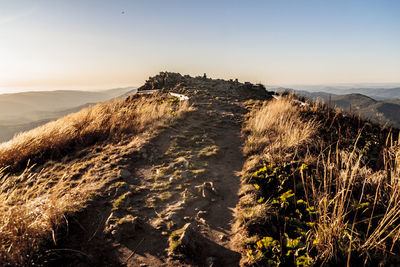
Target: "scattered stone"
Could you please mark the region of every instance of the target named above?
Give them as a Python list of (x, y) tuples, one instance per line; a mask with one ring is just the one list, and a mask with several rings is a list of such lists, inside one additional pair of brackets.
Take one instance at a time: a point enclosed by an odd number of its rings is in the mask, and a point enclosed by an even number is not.
[(183, 228), (182, 234), (181, 235), (179, 239), (179, 248), (184, 254), (189, 255), (194, 254), (197, 250), (197, 245), (195, 241), (197, 239), (196, 232), (193, 225), (191, 223), (187, 223)]
[(131, 177), (131, 172), (129, 172), (129, 171), (125, 169), (121, 169), (119, 172), (119, 176), (123, 179), (127, 179), (127, 178)]
[(113, 237), (118, 240), (123, 240), (121, 239), (129, 238), (135, 235), (138, 228), (139, 230), (140, 226), (140, 223), (138, 217), (135, 217), (131, 215), (126, 215), (126, 216), (120, 219), (115, 221), (105, 229), (105, 233), (110, 232)]
[(148, 265), (144, 263), (143, 263), (138, 266), (142, 267), (147, 267)]
[(191, 219), (191, 217), (189, 216), (185, 216), (184, 219), (186, 221), (190, 221)]
[(211, 198), (216, 195), (217, 195), (217, 192), (214, 186), (213, 182), (205, 182), (201, 185), (197, 186), (196, 187), (203, 198)]
[(164, 231), (160, 233), (162, 234), (161, 235), (165, 236), (168, 235), (168, 232)]

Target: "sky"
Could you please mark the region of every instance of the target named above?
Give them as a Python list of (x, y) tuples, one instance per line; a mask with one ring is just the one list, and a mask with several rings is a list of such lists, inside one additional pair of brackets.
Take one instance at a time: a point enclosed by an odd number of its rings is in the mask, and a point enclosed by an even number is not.
[(0, 0), (0, 92), (23, 90), (27, 88), (51, 89), (74, 88), (108, 88), (124, 86), (139, 86), (149, 77), (165, 70), (198, 76), (206, 73), (211, 77), (263, 83), (267, 85), (363, 83), (400, 83), (400, 1), (394, 0), (259, 0), (240, 1), (232, 0), (209, 1), (177, 0), (110, 0)]

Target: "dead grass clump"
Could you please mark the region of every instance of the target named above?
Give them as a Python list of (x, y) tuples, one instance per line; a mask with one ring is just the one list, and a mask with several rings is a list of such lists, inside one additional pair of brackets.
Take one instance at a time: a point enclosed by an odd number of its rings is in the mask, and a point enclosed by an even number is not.
[(325, 171), (321, 182), (315, 177), (310, 176), (307, 186), (311, 188), (310, 202), (314, 204), (317, 210), (313, 232), (313, 244), (318, 251), (318, 258), (324, 262), (328, 262), (340, 258), (347, 261), (348, 265), (361, 260), (375, 264), (393, 260), (389, 258), (393, 254), (397, 254), (399, 248), (398, 243), (400, 235), (400, 177), (398, 172), (399, 166), (398, 156), (400, 151), (398, 146), (391, 144), (385, 156), (387, 165), (383, 170), (373, 171), (362, 163), (366, 155), (353, 149), (352, 153), (341, 151), (335, 153), (341, 156), (333, 160), (329, 158), (321, 159), (321, 169)]
[(41, 126), (30, 131), (18, 134), (10, 141), (0, 144), (0, 166), (10, 166), (15, 170), (23, 168), (29, 160), (35, 162), (60, 157), (76, 149), (92, 145), (97, 142), (111, 138), (117, 138), (123, 134), (132, 133), (138, 134), (146, 130), (153, 130), (168, 123), (190, 109), (187, 101), (182, 102), (170, 101), (161, 96), (143, 96), (139, 97), (133, 96), (123, 100), (115, 100), (98, 104)]
[[(241, 196), (236, 217), (240, 235), (251, 241), (242, 245), (244, 263), (258, 265), (296, 265), (300, 266), (331, 265), (351, 266), (359, 264), (375, 266), (386, 264), (398, 264), (400, 229), (400, 146), (387, 131), (382, 133), (380, 126), (363, 121), (358, 117), (352, 116), (317, 105), (303, 107), (295, 105), (290, 97), (264, 103), (261, 107), (256, 105), (245, 123), (243, 132), (247, 137), (245, 151), (248, 157), (243, 169)], [(258, 212), (264, 205), (269, 209)]]
[(265, 155), (275, 158), (284, 157), (286, 153), (298, 147), (311, 141), (311, 136), (318, 130), (318, 123), (312, 120), (305, 120), (301, 115), (301, 107), (294, 103), (292, 97), (282, 97), (278, 99), (266, 102), (259, 108), (257, 108), (251, 112), (243, 130), (248, 135), (244, 149), (245, 154), (252, 154), (261, 152)]
[[(94, 163), (106, 153), (113, 154), (117, 146), (111, 141), (119, 141), (125, 135), (129, 135), (131, 142), (137, 142), (137, 150), (148, 140), (158, 132), (161, 127), (170, 125), (182, 117), (184, 113), (191, 110), (187, 102), (178, 103), (161, 96), (149, 97), (131, 97), (125, 100), (118, 100), (102, 103), (67, 116), (25, 133), (20, 134), (10, 141), (0, 145), (0, 165), (12, 165), (14, 171), (28, 161), (38, 162), (64, 155), (77, 149), (86, 147), (96, 142), (108, 140), (102, 152), (95, 155), (89, 159), (76, 157), (75, 163), (71, 162), (62, 162), (67, 173), (63, 173), (55, 167), (45, 166), (38, 172), (34, 168), (26, 169), (21, 175), (14, 175), (4, 168), (0, 171), (0, 265), (18, 266), (35, 264), (43, 245), (57, 242), (57, 230), (68, 223), (68, 217), (85, 208), (88, 204), (114, 176), (110, 174), (111, 170), (105, 173), (97, 169)], [(114, 203), (114, 209), (118, 209), (124, 206), (124, 202), (128, 196), (124, 195)], [(92, 170), (85, 170), (91, 166)]]
[(104, 184), (104, 180), (100, 179), (99, 177), (87, 176), (78, 181), (71, 180), (66, 176), (59, 177), (59, 179), (49, 179), (42, 173), (35, 173), (28, 169), (19, 176), (12, 176), (2, 175), (0, 183), (0, 261), (4, 264), (19, 265), (32, 264), (38, 255), (36, 254), (40, 246), (47, 242), (57, 242), (56, 235), (57, 228), (66, 221), (66, 215), (83, 209), (88, 201), (93, 198)]

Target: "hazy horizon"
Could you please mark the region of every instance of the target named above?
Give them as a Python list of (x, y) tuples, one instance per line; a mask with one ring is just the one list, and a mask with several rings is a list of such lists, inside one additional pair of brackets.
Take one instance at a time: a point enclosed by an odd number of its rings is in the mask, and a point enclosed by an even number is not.
[[(44, 86), (40, 87), (34, 87), (26, 86), (10, 88), (4, 88), (0, 87), (0, 94), (8, 94), (28, 92), (45, 92), (69, 90), (76, 91), (90, 91), (97, 92), (121, 88), (130, 88), (134, 89), (139, 87), (145, 83), (142, 84), (134, 85), (121, 84), (123, 85), (115, 85), (93, 86), (68, 86), (48, 87)], [(322, 90), (325, 86), (326, 88), (333, 87), (338, 89), (365, 88), (378, 88), (387, 89), (396, 88), (400, 87), (400, 83), (332, 83), (330, 84), (264, 84), (267, 88), (288, 87), (286, 88), (299, 89), (309, 91), (315, 91)], [(216, 77), (209, 77), (212, 78), (218, 78)], [(247, 82), (245, 81), (239, 81), (242, 82)]]
[(66, 90), (77, 91), (89, 91), (97, 92), (104, 91), (121, 88), (137, 88), (140, 86), (134, 85), (127, 85), (121, 84), (123, 85), (115, 85), (93, 86), (50, 86), (32, 87), (28, 86), (14, 87), (0, 87), (0, 95), (3, 94), (11, 94), (16, 93), (29, 92), (60, 91)]
[(37, 1), (19, 0), (0, 3), (0, 59), (0, 93), (28, 88), (46, 88), (52, 90), (59, 88), (110, 88), (142, 85), (148, 77), (163, 71), (170, 71), (197, 76), (205, 72), (211, 77), (247, 81), (269, 85), (324, 85), (350, 83), (400, 83), (400, 18), (397, 13), (400, 9), (400, 2), (394, 0), (308, 1), (254, 1), (250, 3), (239, 1), (154, 1), (57, 1), (41, 0)]
[[(299, 89), (312, 91), (317, 90), (324, 87), (334, 87), (338, 89), (364, 88), (378, 88), (387, 89), (396, 88), (400, 87), (400, 83), (334, 83), (330, 84), (264, 84), (267, 88), (280, 87), (285, 87), (295, 89)], [(23, 87), (5, 88), (0, 88), (0, 94), (9, 94), (27, 92), (35, 92), (71, 90), (76, 91), (91, 91), (96, 92), (109, 90), (121, 88), (137, 88), (142, 85), (130, 85), (110, 86), (104, 85), (106, 86), (90, 86), (92, 87), (85, 86), (74, 86), (52, 87), (31, 87), (27, 86)], [(216, 77), (210, 77), (213, 78), (218, 78)]]

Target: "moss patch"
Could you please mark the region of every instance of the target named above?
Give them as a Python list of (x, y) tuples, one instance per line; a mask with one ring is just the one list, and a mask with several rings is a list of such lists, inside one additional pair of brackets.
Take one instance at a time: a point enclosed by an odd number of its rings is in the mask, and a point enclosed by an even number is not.
[(117, 226), (125, 224), (135, 224), (137, 219), (139, 218), (135, 216), (133, 216), (129, 214), (130, 215), (127, 215), (122, 218), (115, 223), (115, 226)]
[(161, 191), (169, 189), (171, 185), (171, 182), (168, 181), (166, 182), (155, 183), (152, 188), (152, 190), (156, 190)]
[(172, 232), (169, 238), (169, 250), (172, 252), (176, 252), (176, 251), (180, 244), (181, 244), (180, 239), (182, 235), (185, 230), (185, 227), (182, 227), (182, 228)]
[(220, 150), (218, 146), (216, 145), (212, 145), (210, 146), (204, 147), (204, 148), (200, 150), (198, 154), (198, 158), (202, 159), (206, 159), (217, 155), (218, 154)]
[(169, 192), (165, 192), (161, 193), (158, 197), (161, 201), (165, 201), (171, 198), (172, 196), (173, 195)]
[(128, 192), (122, 195), (117, 199), (113, 202), (113, 204), (112, 211), (116, 211), (122, 209), (126, 206), (128, 201), (129, 201), (129, 197), (133, 194), (130, 192)]

